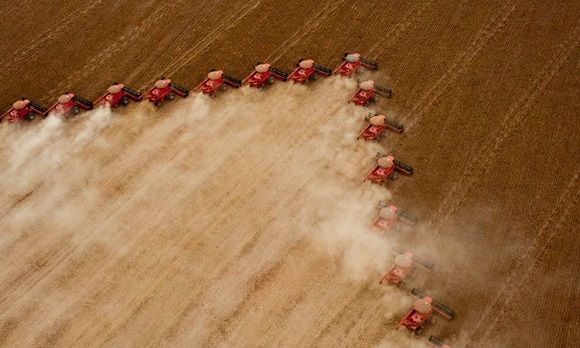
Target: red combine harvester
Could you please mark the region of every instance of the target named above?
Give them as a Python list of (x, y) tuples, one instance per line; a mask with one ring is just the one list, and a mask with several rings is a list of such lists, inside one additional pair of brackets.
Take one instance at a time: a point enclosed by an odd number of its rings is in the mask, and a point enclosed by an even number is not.
[(270, 85), (274, 83), (274, 79), (277, 79), (281, 81), (286, 81), (288, 78), (288, 74), (281, 70), (273, 67), (269, 64), (258, 63), (255, 67), (253, 72), (243, 80), (243, 83), (248, 83), (251, 87), (262, 88), (266, 85)]
[(387, 271), (380, 279), (379, 284), (384, 284), (382, 283), (387, 282), (396, 286), (400, 286), (408, 275), (413, 271), (416, 265), (418, 265), (424, 269), (430, 271), (433, 269), (433, 263), (423, 262), (416, 260), (411, 252), (406, 252), (406, 253), (395, 256), (395, 264), (390, 268)]
[(385, 155), (379, 152), (376, 157), (377, 159), (377, 164), (374, 169), (369, 172), (365, 178), (365, 182), (367, 180), (379, 184), (387, 182), (387, 179), (395, 180), (398, 176), (398, 172), (408, 176), (412, 175), (414, 171), (412, 167), (397, 160), (395, 160), (393, 156), (389, 155)]
[(140, 97), (146, 98), (155, 105), (159, 107), (162, 105), (164, 100), (170, 101), (174, 100), (176, 95), (184, 98), (189, 95), (189, 91), (185, 88), (178, 85), (174, 83), (169, 79), (165, 79), (165, 77), (160, 77), (162, 78), (155, 82), (153, 87), (146, 92)]
[(350, 101), (357, 105), (366, 106), (370, 103), (376, 101), (376, 96), (379, 95), (389, 99), (392, 95), (391, 89), (386, 87), (375, 85), (374, 81), (370, 80), (366, 80), (368, 81), (361, 82), (358, 89), (355, 94), (351, 97)]
[(66, 92), (58, 98), (56, 103), (51, 106), (45, 114), (46, 115), (52, 112), (67, 115), (75, 115), (79, 114), (83, 110), (89, 110), (93, 109), (93, 103), (86, 99), (80, 97), (70, 92)]
[(416, 224), (417, 218), (403, 211), (394, 205), (389, 205), (386, 201), (380, 200), (377, 206), (378, 216), (374, 221), (372, 226), (380, 230), (385, 230), (389, 228), (394, 224), (398, 222), (404, 222), (412, 226)]
[(131, 100), (138, 102), (142, 100), (141, 94), (137, 91), (122, 84), (115, 82), (107, 89), (107, 93), (97, 99), (94, 103), (96, 105), (108, 105), (112, 109), (116, 109), (119, 105), (124, 106), (128, 105)]
[(385, 115), (380, 114), (376, 113), (374, 114), (370, 113), (365, 119), (368, 123), (362, 130), (357, 137), (357, 139), (372, 140), (370, 141), (378, 140), (384, 135), (385, 129), (399, 134), (403, 133), (404, 129), (403, 125), (393, 120), (388, 119)]
[(239, 88), (242, 82), (241, 80), (232, 76), (224, 74), (223, 71), (219, 70), (212, 69), (208, 74), (206, 79), (194, 89), (196, 91), (213, 96), (215, 95), (220, 91), (225, 91), (228, 87)]
[(24, 97), (12, 104), (12, 108), (2, 115), (0, 117), (0, 123), (5, 119), (9, 122), (13, 123), (22, 120), (31, 121), (35, 119), (36, 115), (44, 116), (48, 110), (40, 104), (39, 104)]
[(448, 345), (444, 343), (444, 342), (441, 338), (431, 335), (428, 340), (427, 345), (428, 347), (435, 348), (450, 348), (452, 347)]
[(327, 77), (331, 75), (332, 71), (331, 69), (318, 64), (314, 63), (314, 61), (309, 59), (301, 59), (297, 64), (297, 66), (290, 74), (288, 78), (294, 82), (303, 84), (310, 80), (316, 80), (320, 76)]
[(370, 60), (360, 57), (360, 54), (356, 53), (345, 53), (341, 60), (341, 64), (335, 69), (334, 73), (349, 77), (353, 75), (357, 70), (361, 66), (362, 66), (370, 70), (378, 70), (378, 64)]
[(442, 304), (435, 301), (429, 296), (425, 296), (421, 290), (417, 289), (413, 289), (411, 292), (412, 295), (418, 298), (413, 304), (412, 308), (409, 311), (396, 326), (396, 330), (402, 327), (406, 327), (407, 329), (415, 334), (419, 334), (428, 323), (432, 321), (434, 312), (439, 315), (448, 320), (451, 320), (455, 315), (454, 311)]

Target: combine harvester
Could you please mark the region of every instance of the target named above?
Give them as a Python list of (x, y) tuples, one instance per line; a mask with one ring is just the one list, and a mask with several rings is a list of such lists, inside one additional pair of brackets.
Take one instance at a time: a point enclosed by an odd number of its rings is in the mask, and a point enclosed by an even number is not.
[(107, 90), (105, 94), (97, 99), (94, 104), (98, 106), (109, 106), (113, 111), (119, 106), (125, 106), (129, 104), (131, 100), (138, 102), (142, 100), (141, 94), (137, 91), (124, 85), (117, 82), (114, 82)]
[(0, 117), (0, 122), (6, 119), (8, 122), (13, 123), (21, 120), (30, 121), (34, 120), (36, 117), (36, 115), (44, 116), (47, 112), (47, 108), (38, 103), (28, 99), (26, 97), (22, 97), (21, 99), (12, 104), (12, 108), (2, 115)]
[(398, 287), (402, 285), (404, 281), (413, 271), (416, 267), (415, 265), (419, 266), (427, 271), (431, 271), (433, 268), (433, 264), (428, 262), (420, 261), (416, 260), (412, 252), (406, 252), (406, 253), (395, 256), (395, 264), (389, 268), (381, 278), (380, 277), (379, 284), (387, 282)]
[(74, 94), (66, 91), (63, 95), (59, 96), (56, 103), (51, 106), (43, 116), (46, 116), (51, 113), (57, 113), (63, 115), (77, 115), (83, 110), (93, 110), (93, 103), (86, 99), (80, 97)]
[(285, 82), (288, 78), (288, 74), (281, 70), (273, 67), (269, 64), (265, 63), (258, 63), (255, 67), (253, 72), (244, 79), (242, 83), (248, 83), (251, 87), (255, 87), (261, 89), (268, 85), (272, 85), (276, 79)]
[(335, 74), (339, 74), (343, 76), (350, 77), (357, 71), (360, 66), (370, 70), (377, 70), (379, 65), (375, 62), (361, 57), (359, 53), (344, 53), (340, 65), (334, 70)]
[(349, 102), (362, 106), (367, 106), (371, 103), (376, 101), (376, 96), (379, 95), (389, 99), (392, 95), (391, 89), (386, 87), (375, 85), (374, 81), (368, 80), (363, 82), (359, 83), (359, 88), (351, 98)]
[(411, 292), (412, 295), (418, 298), (413, 304), (411, 309), (409, 311), (395, 327), (397, 330), (402, 327), (406, 328), (411, 332), (418, 335), (424, 328), (428, 324), (433, 320), (433, 314), (434, 312), (440, 316), (450, 321), (455, 315), (454, 311), (445, 305), (442, 304), (435, 301), (429, 296), (424, 295), (423, 291), (414, 288)]
[(381, 200), (377, 205), (378, 214), (377, 218), (373, 222), (372, 226), (380, 230), (386, 230), (393, 226), (394, 224), (399, 222), (403, 222), (413, 227), (417, 222), (417, 218), (403, 211), (396, 206), (391, 204), (390, 205), (385, 201)]
[(361, 131), (357, 137), (357, 140), (361, 138), (365, 140), (375, 141), (381, 139), (384, 135), (386, 130), (399, 134), (403, 133), (404, 129), (403, 125), (393, 120), (388, 119), (385, 115), (380, 114), (376, 113), (374, 114), (370, 113), (364, 119), (368, 122), (365, 126)]
[(369, 181), (374, 183), (381, 184), (386, 183), (388, 179), (393, 180), (397, 179), (399, 173), (409, 176), (413, 174), (414, 168), (397, 160), (392, 156), (378, 153), (376, 157), (377, 159), (377, 163), (375, 167), (369, 172), (365, 178), (365, 181)]
[(208, 95), (212, 96), (216, 96), (218, 92), (226, 91), (228, 87), (237, 88), (241, 87), (242, 81), (235, 77), (228, 75), (224, 74), (222, 70), (212, 69), (208, 74), (206, 79), (195, 88), (194, 91), (201, 92)]
[(162, 77), (155, 82), (153, 87), (146, 92), (140, 97), (146, 98), (156, 106), (158, 107), (162, 106), (164, 101), (170, 101), (174, 100), (176, 96), (181, 96), (179, 97), (186, 98), (189, 94), (189, 90), (176, 84), (169, 79), (164, 78), (166, 77)]
[(319, 76), (327, 77), (332, 74), (332, 70), (319, 64), (316, 64), (313, 60), (309, 59), (300, 59), (296, 66), (296, 68), (289, 74), (288, 79), (296, 83), (304, 84), (309, 81), (313, 80), (317, 80)]

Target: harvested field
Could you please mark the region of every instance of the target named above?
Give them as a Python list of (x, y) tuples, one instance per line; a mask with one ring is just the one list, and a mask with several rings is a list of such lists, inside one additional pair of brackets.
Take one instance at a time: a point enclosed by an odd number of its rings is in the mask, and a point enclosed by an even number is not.
[[(196, 94), (157, 109), (145, 101), (116, 113), (101, 108), (68, 120), (52, 117), (26, 125), (0, 125), (0, 346), (353, 346), (422, 347), (429, 334), (439, 335), (456, 347), (574, 347), (580, 339), (578, 307), (580, 162), (579, 75), (580, 2), (540, 3), (525, 1), (366, 1), (355, 5), (345, 1), (294, 1), (260, 0), (219, 2), (95, 1), (42, 2), (6, 0), (0, 8), (2, 39), (0, 105), (5, 110), (23, 94), (48, 105), (67, 89), (94, 100), (115, 80), (143, 90), (162, 74), (192, 88), (214, 67), (243, 78), (259, 60), (288, 70), (302, 56), (333, 66), (345, 50), (356, 50), (378, 62), (382, 69), (364, 76), (392, 86), (395, 96), (372, 107), (402, 120), (407, 130), (375, 144), (354, 141), (366, 111), (346, 102), (357, 86), (353, 80), (331, 77), (303, 87), (279, 82), (264, 92), (246, 87), (212, 98)], [(376, 283), (394, 257), (393, 249), (409, 249), (435, 263), (435, 269), (413, 281), (456, 310), (457, 317), (449, 322), (439, 320), (418, 337), (392, 329), (413, 300), (402, 290)], [(416, 173), (383, 187), (361, 183), (377, 152), (386, 150), (414, 166)], [(387, 198), (420, 218), (418, 226), (380, 234), (369, 229), (377, 200)]]

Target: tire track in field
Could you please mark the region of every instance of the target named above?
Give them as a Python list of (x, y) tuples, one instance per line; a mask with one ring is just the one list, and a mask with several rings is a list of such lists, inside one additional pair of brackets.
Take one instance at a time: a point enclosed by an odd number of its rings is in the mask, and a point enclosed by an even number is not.
[[(494, 317), (488, 327), (484, 330), (482, 340), (488, 338), (492, 331), (503, 317), (509, 305), (519, 293), (517, 290), (528, 278), (535, 268), (537, 263), (544, 257), (546, 252), (550, 249), (550, 244), (553, 239), (559, 235), (559, 231), (568, 216), (577, 205), (580, 196), (580, 192), (577, 188), (578, 179), (580, 172), (577, 169), (571, 180), (542, 226), (534, 236), (534, 238), (529, 247), (524, 251), (511, 272), (496, 295), (480, 318), (476, 325), (467, 333), (466, 337), (468, 340), (476, 334), (482, 327), (486, 323), (490, 322), (489, 318), (492, 313)], [(555, 220), (557, 220), (556, 224), (552, 226)], [(533, 258), (535, 249), (537, 252)]]
[[(384, 50), (394, 43), (421, 14), (422, 12), (432, 4), (433, 0), (427, 0), (421, 2), (418, 6), (414, 7), (403, 15), (402, 20), (392, 27), (385, 35), (385, 41), (379, 41), (369, 50), (367, 54), (373, 59), (377, 59)], [(373, 54), (381, 45), (383, 49), (379, 50), (377, 54)]]
[(212, 329), (207, 338), (200, 346), (209, 346), (213, 343), (223, 341), (228, 337), (236, 324), (243, 320), (244, 314), (250, 311), (254, 297), (258, 296), (276, 281), (276, 278), (279, 278), (283, 270), (286, 265), (287, 259), (292, 253), (298, 250), (305, 250), (306, 242), (303, 238), (288, 246), (277, 255), (279, 255), (273, 264), (260, 270), (260, 272), (247, 281), (246, 285), (248, 289), (237, 305), (231, 310), (229, 315), (222, 319), (218, 325)]
[(252, 2), (248, 2), (238, 11), (233, 13), (227, 18), (222, 19), (222, 22), (219, 24), (202, 39), (196, 43), (187, 51), (181, 54), (180, 58), (175, 59), (172, 63), (167, 66), (165, 70), (168, 72), (168, 75), (172, 75), (189, 63), (192, 59), (197, 57), (223, 34), (223, 33), (232, 29), (247, 15), (254, 10), (260, 5), (261, 0), (256, 0)]
[(52, 27), (46, 30), (39, 35), (22, 48), (13, 52), (0, 62), (0, 66), (5, 70), (9, 70), (14, 67), (16, 63), (19, 63), (29, 58), (29, 53), (37, 48), (42, 44), (56, 37), (65, 29), (67, 29), (72, 22), (80, 18), (97, 7), (104, 0), (93, 0), (90, 5), (83, 7), (83, 9), (79, 11), (71, 11), (67, 16), (62, 19), (56, 27)]
[(322, 23), (340, 7), (347, 1), (345, 0), (335, 0), (335, 1), (328, 3), (325, 7), (309, 18), (304, 25), (300, 26), (298, 30), (295, 31), (283, 42), (266, 58), (266, 61), (274, 63), (280, 59), (291, 47), (293, 47), (307, 35), (312, 34), (312, 31), (320, 27)]
[(496, 158), (498, 153), (502, 150), (503, 145), (522, 123), (524, 117), (535, 100), (543, 91), (547, 85), (554, 77), (575, 50), (578, 44), (578, 34), (580, 26), (576, 26), (571, 35), (561, 44), (557, 53), (543, 67), (529, 87), (518, 101), (511, 106), (501, 123), (498, 134), (493, 138), (491, 144), (485, 144), (481, 147), (479, 152), (473, 159), (470, 164), (460, 176), (462, 180), (454, 186), (440, 204), (435, 216), (443, 217), (436, 222), (439, 224), (445, 223), (455, 211), (461, 207), (471, 188), (482, 176)]
[(402, 120), (405, 124), (406, 129), (411, 129), (421, 118), (440, 97), (455, 80), (458, 77), (464, 72), (472, 61), (487, 44), (492, 37), (502, 30), (521, 0), (512, 0), (505, 3), (496, 14), (493, 15), (490, 20), (483, 29), (479, 31), (474, 40), (467, 49), (458, 56), (447, 70), (435, 83), (426, 94), (422, 97)]

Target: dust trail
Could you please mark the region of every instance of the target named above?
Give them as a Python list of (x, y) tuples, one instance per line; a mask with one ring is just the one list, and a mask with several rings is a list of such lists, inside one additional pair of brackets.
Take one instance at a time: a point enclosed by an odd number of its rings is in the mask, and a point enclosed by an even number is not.
[[(18, 185), (2, 183), (2, 190), (10, 193), (1, 200), (6, 213), (0, 217), (0, 248), (6, 257), (0, 264), (0, 320), (19, 317), (19, 327), (6, 339), (13, 343), (42, 345), (48, 341), (61, 343), (106, 341), (111, 344), (148, 341), (210, 344), (215, 341), (232, 343), (267, 325), (260, 317), (270, 314), (267, 308), (253, 312), (248, 306), (270, 297), (273, 308), (290, 302), (295, 291), (307, 291), (309, 300), (294, 310), (296, 314), (280, 325), (301, 327), (312, 311), (331, 317), (336, 309), (320, 306), (325, 292), (340, 296), (329, 282), (320, 284), (299, 278), (315, 271), (324, 277), (336, 277), (326, 269), (309, 267), (319, 262), (336, 262), (346, 291), (375, 281), (389, 262), (393, 241), (368, 229), (377, 200), (390, 198), (390, 191), (361, 181), (381, 145), (356, 142), (355, 137), (363, 122), (364, 109), (345, 103), (355, 86), (352, 80), (333, 77), (307, 87), (280, 83), (263, 92), (248, 88), (228, 92), (215, 99), (197, 94), (157, 110), (146, 102), (113, 115), (106, 109), (99, 109), (63, 123), (57, 118), (16, 133), (1, 153), (9, 169), (21, 175), (14, 178)], [(405, 296), (394, 289), (373, 287), (385, 316), (390, 321), (407, 305)], [(254, 285), (278, 277), (297, 277), (297, 282), (284, 289)], [(304, 274), (295, 273), (288, 260), (301, 259)], [(142, 330), (156, 317), (166, 318), (144, 335)], [(105, 323), (95, 325), (94, 310), (99, 312)], [(36, 308), (20, 318), (20, 308)], [(264, 335), (264, 341), (275, 342), (279, 337)], [(230, 323), (223, 331), (220, 320)], [(5, 151), (16, 147), (30, 151)], [(142, 304), (144, 294), (153, 299)], [(121, 327), (121, 331), (111, 332), (110, 327)], [(135, 306), (143, 308), (134, 316)], [(318, 325), (315, 316), (309, 324)], [(35, 304), (34, 298), (47, 299)]]

